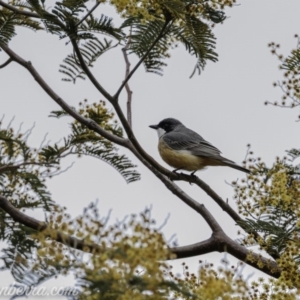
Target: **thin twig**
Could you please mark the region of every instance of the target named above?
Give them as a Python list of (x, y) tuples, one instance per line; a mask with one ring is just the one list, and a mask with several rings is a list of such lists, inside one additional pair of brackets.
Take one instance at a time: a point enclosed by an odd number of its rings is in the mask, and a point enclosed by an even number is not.
[(111, 103), (115, 101), (114, 97), (113, 97), (105, 90), (92, 73), (86, 64), (79, 48), (77, 42), (74, 38), (75, 37), (70, 37), (71, 42), (73, 46), (75, 52), (80, 63), (80, 65), (82, 69), (91, 81), (96, 88), (107, 100), (111, 102)]
[(70, 106), (57, 94), (55, 92), (45, 81), (40, 75), (30, 62), (25, 61), (24, 59), (19, 56), (6, 45), (0, 43), (0, 47), (15, 61), (21, 65), (29, 71), (33, 77), (47, 94), (62, 108), (70, 115), (75, 119), (88, 128), (96, 132), (105, 138), (117, 144), (126, 147), (124, 148), (129, 148), (130, 144), (128, 140), (117, 136), (112, 134), (105, 130), (101, 127), (94, 121), (90, 119), (84, 117), (77, 112)]
[(89, 10), (87, 14), (75, 25), (77, 27), (86, 20), (86, 17), (87, 19), (100, 4), (101, 2), (97, 0), (97, 3), (93, 6), (91, 10)]
[(26, 166), (51, 166), (56, 163), (49, 163), (43, 162), (45, 163), (39, 162), (22, 162), (24, 163), (14, 164), (16, 165), (11, 164), (0, 167), (0, 174), (8, 171), (15, 170), (16, 170), (21, 167)]
[(38, 14), (30, 12), (23, 10), (18, 9), (12, 5), (6, 3), (1, 0), (0, 1), (0, 5), (18, 14), (23, 15), (29, 17), (37, 18), (41, 18)]
[(115, 99), (119, 99), (118, 98), (122, 90), (125, 86), (126, 84), (138, 68), (143, 62), (147, 57), (151, 51), (155, 46), (157, 43), (164, 35), (167, 31), (166, 29), (168, 25), (171, 22), (166, 20), (160, 32), (152, 44), (145, 53), (136, 65), (128, 75), (123, 82), (118, 90), (114, 96)]
[(0, 69), (5, 67), (10, 64), (13, 60), (10, 58), (6, 61), (6, 62), (1, 65), (0, 64)]
[[(127, 81), (125, 85), (125, 87), (127, 94), (127, 120), (129, 124), (129, 125), (132, 129), (132, 93), (133, 93), (129, 86), (128, 81)], [(132, 27), (131, 25), (128, 40), (126, 44), (122, 49), (123, 54), (126, 66), (125, 75), (125, 79), (129, 76), (130, 70), (130, 60), (129, 62), (127, 51), (129, 47), (131, 42)]]

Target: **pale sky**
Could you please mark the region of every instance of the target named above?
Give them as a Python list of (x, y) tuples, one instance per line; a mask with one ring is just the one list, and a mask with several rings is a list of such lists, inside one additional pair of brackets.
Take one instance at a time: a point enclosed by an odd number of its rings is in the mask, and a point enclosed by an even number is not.
[[(133, 129), (141, 144), (147, 152), (165, 166), (157, 151), (157, 134), (148, 127), (167, 117), (177, 118), (221, 150), (224, 156), (238, 163), (242, 162), (246, 153), (246, 145), (250, 143), (254, 152), (270, 165), (277, 156), (284, 156), (285, 150), (299, 147), (299, 123), (295, 122), (299, 114), (299, 109), (282, 109), (264, 105), (264, 101), (280, 101), (282, 94), (279, 88), (273, 88), (272, 83), (283, 78), (278, 68), (279, 62), (276, 57), (271, 55), (267, 44), (273, 41), (282, 45), (280, 52), (286, 54), (297, 45), (293, 34), (299, 33), (300, 21), (299, 17), (300, 5), (299, 0), (241, 0), (238, 6), (227, 10), (228, 20), (214, 29), (217, 39), (218, 63), (208, 63), (202, 75), (189, 78), (196, 61), (181, 47), (172, 52), (163, 76), (145, 73), (142, 66), (129, 82), (133, 93)], [(169, 213), (170, 217), (163, 231), (167, 239), (175, 233), (180, 246), (199, 242), (211, 236), (211, 231), (202, 218), (167, 190), (150, 171), (130, 155), (142, 176), (140, 181), (128, 185), (116, 171), (104, 162), (89, 158), (78, 159), (74, 157), (65, 160), (65, 167), (75, 162), (71, 170), (49, 181), (49, 188), (56, 202), (67, 207), (70, 214), (76, 216), (92, 201), (99, 199), (100, 212), (104, 215), (112, 208), (111, 222), (128, 214), (141, 212), (146, 206), (152, 206), (152, 215), (160, 225)], [(46, 133), (53, 143), (69, 133), (68, 119), (48, 118), (50, 111), (60, 109), (44, 92), (25, 69), (14, 63), (0, 70), (1, 94), (1, 108), (0, 115), (5, 114), (5, 123), (15, 116), (14, 124), (17, 128), (22, 121), (26, 129), (36, 124), (30, 140), (31, 146), (38, 146)], [(66, 40), (60, 41), (56, 36), (22, 29), (9, 45), (18, 55), (31, 62), (50, 85), (64, 100), (74, 107), (86, 97), (91, 103), (104, 99), (88, 81), (78, 81), (75, 85), (61, 81), (61, 75), (58, 71), (59, 65), (70, 50), (70, 45), (65, 45)], [(93, 72), (108, 91), (114, 93), (123, 79), (125, 70), (121, 49), (114, 49), (97, 62)], [(196, 174), (234, 207), (233, 190), (227, 183), (246, 175), (232, 168), (212, 167)], [(200, 189), (185, 182), (178, 185), (195, 199), (206, 206), (220, 222), (228, 236), (235, 238), (238, 229), (230, 218)], [(186, 260), (193, 272), (197, 270), (196, 262), (200, 259), (214, 262), (217, 266), (224, 254), (215, 253)], [(106, 13), (113, 16), (115, 10), (100, 5), (95, 14)], [(2, 285), (11, 283), (13, 279), (4, 271), (0, 277)], [(0, 64), (6, 60), (6, 54), (0, 52)], [(44, 213), (34, 213), (33, 215), (43, 221)], [(126, 96), (123, 92), (122, 103), (125, 108)], [(130, 57), (132, 64), (137, 61), (135, 57)], [(255, 269), (248, 268), (248, 275)], [(48, 7), (54, 2), (46, 1)], [(119, 153), (128, 153), (121, 148)], [(230, 262), (236, 261), (228, 255)]]

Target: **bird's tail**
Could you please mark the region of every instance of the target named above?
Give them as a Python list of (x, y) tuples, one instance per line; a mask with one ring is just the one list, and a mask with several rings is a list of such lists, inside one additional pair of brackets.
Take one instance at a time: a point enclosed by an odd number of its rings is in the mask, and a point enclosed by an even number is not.
[(232, 161), (222, 157), (223, 158), (222, 161), (224, 164), (225, 165), (238, 170), (244, 172), (248, 174), (250, 173), (250, 170), (247, 169), (243, 167), (238, 165)]
[(229, 167), (239, 170), (248, 174), (250, 173), (250, 170), (247, 169), (234, 163), (232, 164), (228, 164)]

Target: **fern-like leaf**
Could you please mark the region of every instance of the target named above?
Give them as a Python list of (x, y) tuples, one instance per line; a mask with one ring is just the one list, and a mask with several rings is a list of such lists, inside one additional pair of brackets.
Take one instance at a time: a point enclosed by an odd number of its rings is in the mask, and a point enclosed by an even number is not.
[[(66, 138), (65, 138), (61, 146), (57, 145), (44, 147), (40, 154), (46, 162), (53, 161), (62, 157), (75, 154), (82, 156), (91, 156), (107, 163), (116, 169), (123, 177), (126, 181), (128, 183), (139, 180), (141, 175), (135, 170), (136, 166), (132, 164), (130, 160), (124, 155), (118, 153), (118, 149), (113, 144), (113, 143), (77, 122), (71, 124), (72, 133)], [(81, 114), (82, 114), (94, 121), (107, 131), (122, 138), (123, 133), (122, 128), (112, 121), (112, 114), (105, 107), (103, 101), (101, 104), (87, 105), (80, 109)], [(68, 115), (63, 111), (54, 111), (51, 116), (59, 118)]]
[[(136, 54), (140, 58), (144, 56), (144, 55), (152, 45), (154, 41), (160, 33), (165, 23), (165, 22), (160, 20), (148, 21), (145, 25), (141, 18), (129, 18), (122, 24), (121, 28), (132, 27), (132, 33), (130, 37), (129, 52)], [(158, 42), (143, 62), (145, 67), (146, 71), (162, 75), (163, 69), (166, 65), (164, 61), (168, 56), (168, 49), (167, 42), (168, 36), (165, 34)]]
[(174, 29), (173, 33), (177, 40), (184, 44), (189, 53), (198, 58), (194, 73), (196, 70), (200, 73), (205, 66), (208, 59), (216, 63), (218, 55), (214, 50), (215, 48), (215, 38), (210, 29), (209, 26), (200, 20), (194, 17), (187, 17), (185, 22), (185, 26), (181, 28), (178, 27)]
[(300, 67), (300, 50), (299, 48), (297, 49), (292, 51), (292, 54), (286, 58), (284, 63), (282, 65), (282, 69), (288, 70), (291, 71), (298, 70)]
[(78, 29), (78, 32), (84, 31), (100, 33), (108, 36), (113, 37), (118, 40), (120, 40), (124, 35), (120, 29), (113, 26), (112, 19), (102, 14), (100, 18), (96, 18), (92, 15), (81, 24)]
[[(215, 62), (217, 61), (217, 53), (214, 51), (215, 47), (215, 37), (207, 24), (203, 22), (198, 18), (186, 14), (184, 20), (180, 26), (174, 22), (168, 29), (149, 54), (144, 63), (146, 71), (161, 74), (165, 65), (166, 67), (165, 59), (169, 57), (168, 50), (171, 44), (182, 43), (186, 48), (189, 53), (197, 58), (197, 62), (195, 70), (201, 71), (205, 66), (208, 60)], [(129, 18), (122, 24), (121, 28), (132, 27), (132, 32), (129, 48), (131, 52), (136, 54), (140, 58), (144, 55), (149, 48), (160, 33), (163, 26), (164, 26), (164, 22), (158, 19), (153, 21), (149, 21), (145, 24), (141, 18)], [(179, 5), (176, 13), (176, 1), (166, 2), (167, 5), (173, 4), (172, 8), (165, 6), (171, 14), (180, 14), (182, 7)]]
[(0, 42), (4, 44), (7, 44), (16, 33), (15, 34), (15, 29), (14, 24), (15, 26), (15, 21), (14, 15), (8, 12), (7, 10), (3, 9), (1, 10), (0, 11)]
[[(82, 55), (84, 59), (87, 66), (92, 67), (94, 62), (103, 54), (112, 48), (112, 41), (107, 41), (105, 38), (102, 42), (97, 39), (92, 39), (94, 40), (87, 41), (80, 49)], [(67, 57), (60, 66), (59, 72), (64, 74), (68, 77), (66, 77), (61, 80), (75, 83), (78, 78), (85, 79), (85, 73), (82, 69), (78, 60), (74, 53), (67, 56)]]

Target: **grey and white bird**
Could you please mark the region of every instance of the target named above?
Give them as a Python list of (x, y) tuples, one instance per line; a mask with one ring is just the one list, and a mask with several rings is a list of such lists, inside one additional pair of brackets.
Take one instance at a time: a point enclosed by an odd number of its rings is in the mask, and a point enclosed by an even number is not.
[(197, 171), (205, 168), (208, 166), (227, 166), (250, 174), (250, 170), (238, 165), (234, 162), (221, 156), (221, 151), (203, 138), (197, 133), (186, 127), (178, 120), (171, 118), (163, 119), (158, 125), (150, 125), (149, 127), (157, 130), (159, 139), (158, 148), (160, 155), (165, 162), (176, 170), (173, 171), (182, 170), (192, 171), (192, 175)]

